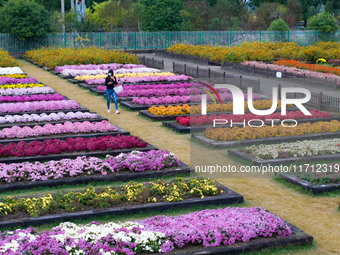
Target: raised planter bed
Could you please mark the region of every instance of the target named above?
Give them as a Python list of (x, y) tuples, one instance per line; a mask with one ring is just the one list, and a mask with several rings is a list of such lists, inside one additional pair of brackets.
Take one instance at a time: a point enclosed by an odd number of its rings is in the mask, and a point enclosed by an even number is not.
[(80, 80), (70, 79), (68, 79), (68, 81), (73, 82), (71, 83), (78, 84), (84, 82)]
[(280, 177), (281, 178), (287, 181), (303, 188), (315, 194), (337, 190), (340, 190), (340, 184), (332, 184), (316, 185), (302, 179), (296, 176), (289, 174), (283, 174), (283, 173), (279, 175)]
[(47, 124), (51, 124), (53, 125), (58, 124), (62, 124), (66, 122), (73, 122), (71, 123), (78, 122), (82, 122), (86, 121), (95, 122), (99, 122), (107, 119), (102, 117), (102, 116), (97, 117), (99, 118), (91, 119), (80, 119), (66, 120), (54, 121), (36, 122), (20, 122), (0, 124), (0, 129), (6, 128), (10, 128), (14, 126), (25, 127), (23, 126), (33, 127), (37, 125), (43, 126), (43, 125)]
[(142, 110), (138, 112), (140, 113), (139, 114), (152, 120), (159, 121), (170, 120), (174, 120), (178, 117), (180, 116), (185, 117), (190, 116), (190, 114), (176, 115), (164, 115), (158, 116), (151, 113), (147, 110)]
[(95, 93), (99, 95), (105, 95), (105, 91), (98, 90), (96, 87), (92, 87), (88, 89), (90, 90), (90, 91)]
[(80, 105), (80, 108), (78, 109), (61, 110), (47, 111), (39, 111), (23, 112), (7, 113), (0, 113), (0, 116), (12, 115), (33, 114), (39, 114), (44, 113), (48, 114), (51, 113), (66, 112), (64, 113), (71, 112), (79, 111), (82, 112), (89, 112), (89, 110), (83, 106)]
[(87, 184), (93, 182), (104, 182), (109, 181), (113, 182), (122, 181), (128, 181), (137, 179), (158, 177), (171, 176), (184, 173), (189, 173), (193, 170), (191, 168), (182, 162), (181, 161), (181, 166), (162, 170), (156, 170), (140, 172), (131, 172), (127, 171), (117, 172), (111, 174), (105, 175), (97, 175), (74, 177), (70, 177), (59, 179), (48, 180), (31, 182), (20, 182), (8, 184), (0, 184), (0, 192), (11, 191), (15, 190), (28, 189), (39, 187), (52, 187), (64, 185)]
[(85, 83), (77, 83), (78, 86), (85, 89), (95, 88), (99, 85), (92, 86), (94, 85), (89, 85)]
[(127, 131), (117, 126), (118, 131), (114, 132), (103, 132), (91, 133), (65, 134), (59, 134), (48, 136), (43, 136), (26, 138), (6, 139), (0, 139), (0, 144), (17, 143), (21, 141), (28, 142), (26, 143), (33, 141), (43, 141), (49, 139), (58, 139), (63, 140), (69, 138), (77, 138), (79, 137), (84, 138), (95, 137), (113, 135), (111, 136), (124, 135), (130, 135), (130, 132)]
[[(168, 122), (162, 122), (162, 123), (164, 126), (173, 130), (176, 132), (181, 133), (186, 133), (195, 132), (196, 130), (196, 129), (190, 126), (191, 125), (187, 126), (181, 125), (181, 124), (175, 121), (170, 121), (172, 122), (166, 121)], [(197, 132), (205, 130), (205, 129), (201, 127), (197, 127), (199, 128)]]
[(68, 221), (78, 219), (86, 219), (94, 217), (99, 217), (109, 215), (113, 215), (134, 214), (142, 212), (151, 211), (162, 211), (170, 209), (183, 208), (188, 208), (199, 205), (203, 203), (206, 205), (223, 205), (243, 202), (243, 196), (231, 190), (226, 187), (222, 186), (223, 193), (220, 195), (201, 198), (192, 198), (179, 202), (164, 202), (152, 203), (137, 205), (131, 205), (119, 207), (102, 209), (91, 210), (66, 213), (36, 217), (37, 218), (32, 217), (15, 220), (9, 220), (0, 222), (0, 228), (19, 227), (25, 227), (50, 223), (54, 221)]
[[(179, 123), (175, 121), (171, 122), (163, 122), (162, 124), (167, 127), (174, 130), (175, 131), (180, 133), (201, 132), (205, 130), (207, 128), (212, 127), (212, 124), (208, 125), (196, 126), (189, 125), (189, 126), (182, 125)], [(326, 121), (339, 120), (340, 122), (340, 117), (332, 117), (328, 118), (324, 118), (306, 119), (297, 119), (295, 120), (299, 123), (302, 123), (311, 122), (311, 123), (319, 121)], [(237, 126), (241, 127), (244, 125), (240, 124), (233, 124), (233, 126)], [(229, 127), (226, 125), (219, 125), (216, 127)], [(265, 124), (271, 124), (270, 122), (266, 123), (265, 121)]]
[(64, 79), (73, 79), (76, 77), (74, 76), (66, 75), (68, 76), (66, 76), (60, 73), (57, 74), (57, 75)]
[(0, 158), (0, 163), (18, 163), (28, 161), (30, 162), (35, 161), (39, 161), (43, 162), (53, 160), (59, 160), (65, 158), (75, 158), (81, 156), (86, 156), (91, 157), (89, 156), (100, 157), (104, 157), (107, 155), (117, 156), (121, 153), (128, 153), (134, 151), (143, 151), (158, 150), (158, 148), (148, 144), (148, 146), (144, 148), (134, 148), (118, 150), (93, 151), (89, 152), (83, 152), (65, 153), (52, 155), (42, 156), (20, 157), (6, 157)]
[(239, 149), (234, 149), (232, 150), (228, 150), (228, 154), (235, 156), (242, 159), (250, 162), (254, 165), (258, 165), (256, 166), (263, 165), (281, 165), (290, 163), (307, 162), (313, 161), (332, 160), (336, 162), (340, 160), (340, 154), (335, 154), (323, 155), (304, 157), (298, 157), (282, 158), (270, 159), (262, 160), (258, 160), (254, 157), (246, 153)]
[[(122, 101), (121, 104), (121, 106), (123, 106), (127, 108), (132, 111), (137, 111), (146, 110), (155, 105), (142, 105), (134, 104), (133, 105), (132, 101)], [(166, 107), (172, 105), (172, 106), (181, 105), (186, 105), (184, 104), (162, 104), (160, 105), (156, 105), (157, 106), (164, 106)], [(185, 103), (189, 105), (191, 104), (189, 103)], [(191, 105), (193, 105), (192, 103)]]
[[(188, 83), (192, 82), (192, 80), (188, 80), (184, 81), (180, 80), (182, 81), (150, 81), (138, 82), (134, 83), (128, 82), (125, 83), (119, 82), (119, 84), (124, 85), (135, 85), (152, 84), (165, 84), (182, 83)], [(99, 86), (103, 86), (103, 84), (88, 84), (83, 80), (84, 81), (80, 81), (80, 83), (83, 83), (89, 86), (95, 87)]]
[[(172, 115), (162, 115), (158, 116), (151, 113), (147, 110), (142, 110), (138, 112), (140, 113), (139, 114), (143, 116), (151, 119), (156, 121), (175, 120), (176, 120), (177, 117), (186, 117), (192, 115), (192, 114), (188, 113), (190, 114)], [(231, 114), (234, 112), (230, 111), (226, 111), (222, 112), (208, 112), (207, 115), (211, 115), (226, 114)], [(287, 109), (290, 111), (295, 111), (300, 110), (296, 107), (292, 107)], [(275, 112), (281, 111), (281, 109), (277, 109)], [(245, 111), (245, 113), (249, 113), (249, 111)], [(198, 102), (197, 104), (199, 104)], [(193, 105), (192, 103), (191, 105)]]
[[(238, 243), (231, 245), (222, 246), (206, 248), (192, 246), (189, 248), (183, 247), (181, 251), (181, 249), (176, 249), (172, 252), (166, 254), (170, 255), (174, 254), (179, 255), (198, 255), (207, 254), (212, 255), (243, 254), (246, 252), (251, 252), (260, 251), (263, 249), (273, 249), (283, 247), (292, 246), (311, 245), (313, 242), (313, 237), (307, 234), (287, 221), (283, 221), (292, 229), (292, 234), (289, 236), (279, 236), (267, 238), (263, 238), (253, 239), (247, 242)], [(160, 255), (165, 253), (152, 253)]]
[(223, 141), (217, 141), (206, 137), (202, 135), (192, 134), (192, 138), (201, 142), (207, 145), (212, 148), (228, 148), (237, 146), (241, 146), (259, 144), (267, 144), (285, 142), (304, 140), (309, 140), (325, 138), (336, 138), (340, 137), (340, 132), (335, 132), (337, 133), (321, 133), (306, 135), (295, 136), (281, 137), (273, 137), (269, 138), (241, 140)]

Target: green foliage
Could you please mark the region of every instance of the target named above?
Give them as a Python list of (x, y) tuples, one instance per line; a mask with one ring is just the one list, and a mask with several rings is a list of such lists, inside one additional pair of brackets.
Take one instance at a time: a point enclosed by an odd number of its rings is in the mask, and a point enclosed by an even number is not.
[(268, 31), (281, 31), (281, 32), (289, 30), (289, 28), (286, 22), (281, 18), (273, 21), (268, 29)]
[(145, 11), (143, 17), (143, 29), (149, 31), (173, 31), (180, 30), (182, 20), (181, 17), (180, 12), (183, 8), (183, 4), (181, 0), (144, 0), (142, 2), (145, 7)]
[(312, 17), (308, 20), (308, 24), (307, 28), (310, 30), (317, 30), (318, 32), (322, 32), (331, 33), (336, 32), (339, 28), (338, 23), (337, 25), (337, 20), (334, 16), (327, 12), (324, 11), (320, 14), (316, 15)]
[(51, 27), (49, 18), (49, 14), (45, 8), (41, 5), (37, 3), (33, 0), (10, 0), (6, 2), (0, 12), (1, 20), (1, 28), (2, 32), (9, 33), (21, 40), (30, 39), (37, 40), (46, 36), (49, 31), (50, 33)]

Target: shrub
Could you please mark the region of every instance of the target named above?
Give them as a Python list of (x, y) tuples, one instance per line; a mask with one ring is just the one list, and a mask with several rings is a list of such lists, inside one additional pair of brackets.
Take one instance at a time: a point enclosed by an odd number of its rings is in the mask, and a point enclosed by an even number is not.
[(50, 30), (50, 23), (49, 14), (45, 7), (38, 3), (33, 0), (10, 0), (5, 3), (0, 13), (2, 20), (2, 28), (3, 32), (10, 33), (15, 37), (21, 40), (30, 39), (36, 40), (45, 37)]
[(289, 30), (289, 28), (286, 22), (281, 18), (278, 19), (271, 22), (273, 23), (271, 23), (269, 28), (266, 30), (271, 31), (281, 31), (281, 32)]
[(307, 29), (312, 30), (317, 30), (318, 32), (322, 32), (331, 33), (336, 32), (339, 28), (337, 20), (334, 16), (324, 11), (322, 13), (311, 17), (308, 21), (308, 24)]

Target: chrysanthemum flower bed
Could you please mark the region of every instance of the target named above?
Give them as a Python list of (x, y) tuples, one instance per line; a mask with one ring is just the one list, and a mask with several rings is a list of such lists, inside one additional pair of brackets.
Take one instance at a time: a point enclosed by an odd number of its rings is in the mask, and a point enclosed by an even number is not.
[(36, 63), (49, 68), (53, 68), (57, 66), (68, 65), (94, 64), (113, 63), (127, 64), (128, 63), (138, 64), (138, 59), (135, 55), (125, 52), (118, 50), (111, 50), (102, 48), (92, 47), (88, 47), (84, 48), (42, 48), (25, 52), (24, 57), (25, 57)]
[(233, 122), (239, 122), (248, 121), (254, 119), (260, 119), (264, 121), (267, 119), (281, 119), (279, 120), (288, 119), (306, 119), (323, 118), (327, 118), (332, 116), (328, 113), (316, 109), (314, 110), (310, 110), (311, 115), (305, 115), (300, 111), (295, 111), (289, 112), (285, 115), (281, 115), (281, 112), (276, 112), (272, 114), (268, 115), (256, 115), (252, 113), (247, 113), (241, 116), (239, 115), (228, 114), (210, 115), (198, 115), (200, 114), (184, 117), (180, 117), (182, 116), (176, 118), (176, 122), (180, 123), (182, 125), (189, 126), (191, 125), (196, 126), (200, 126), (213, 123), (214, 119), (233, 120)]
[(69, 254), (77, 253), (106, 254), (122, 254), (151, 253), (160, 252), (165, 253), (192, 245), (204, 247), (215, 247), (242, 242), (248, 242), (254, 239), (281, 236), (290, 236), (292, 231), (283, 220), (271, 213), (259, 207), (252, 208), (228, 208), (212, 210), (205, 210), (173, 217), (161, 215), (134, 222), (129, 222), (117, 224), (112, 222), (104, 224), (92, 222), (86, 225), (78, 225), (68, 222), (63, 223), (49, 231), (40, 232), (33, 228), (13, 231), (7, 231), (0, 235), (1, 239), (0, 251), (9, 253), (20, 254), (24, 252), (31, 254), (37, 253), (44, 254), (52, 251), (56, 253)]
[[(143, 73), (129, 73), (115, 74), (116, 79), (123, 78), (143, 77), (145, 76), (174, 76), (175, 74), (168, 72), (150, 73), (145, 72)], [(77, 76), (73, 79), (82, 81), (87, 80), (93, 80), (97, 79), (97, 80), (101, 79), (105, 79), (107, 77), (107, 73), (104, 73), (100, 75), (87, 75)]]
[(25, 74), (0, 74), (0, 77), (7, 77), (17, 79), (27, 78), (29, 77)]
[[(126, 78), (119, 78), (117, 79), (118, 83), (136, 83), (147, 82), (145, 83), (152, 82), (173, 82), (184, 81), (188, 81), (192, 79), (192, 77), (184, 75), (171, 75), (159, 76), (155, 76), (151, 75), (153, 76), (134, 77)], [(86, 83), (90, 85), (100, 85), (105, 84), (105, 80), (106, 79), (102, 78), (100, 79), (88, 79), (87, 78)]]
[(52, 88), (46, 87), (33, 87), (31, 88), (14, 88), (4, 89), (0, 89), (0, 95), (3, 96), (13, 96), (30, 95), (49, 94), (51, 94), (55, 92)]
[(147, 147), (148, 143), (144, 142), (141, 138), (133, 136), (116, 135), (118, 136), (102, 136), (95, 138), (94, 137), (88, 138), (68, 138), (64, 140), (56, 139), (49, 139), (42, 141), (34, 141), (27, 143), (23, 141), (17, 143), (10, 143), (6, 145), (0, 144), (0, 157), (17, 157), (38, 156), (38, 155), (42, 156), (65, 153), (80, 152), (105, 151), (114, 150), (118, 150), (134, 148), (143, 148)]
[[(94, 77), (100, 76), (107, 75), (108, 71), (108, 69), (101, 69), (87, 70), (69, 69), (65, 69), (60, 72), (61, 76), (66, 76), (78, 77), (77, 80), (82, 77), (87, 77), (91, 78), (91, 76), (96, 76)], [(140, 73), (138, 74), (145, 73), (150, 73), (148, 74), (155, 73), (159, 73), (160, 71), (159, 69), (149, 68), (145, 66), (140, 65), (136, 65), (136, 68), (123, 68), (114, 70), (115, 77), (116, 76), (120, 78), (123, 77), (131, 77), (127, 75), (123, 75), (121, 74)]]
[(29, 88), (42, 87), (46, 87), (42, 84), (38, 83), (29, 83), (25, 84), (0, 84), (0, 90), (5, 89), (3, 90), (8, 89), (16, 89)]
[(37, 83), (37, 80), (34, 78), (21, 78), (17, 79), (9, 77), (0, 77), (0, 83), (1, 85), (10, 84), (22, 84)]
[(117, 156), (107, 156), (105, 160), (95, 157), (88, 157), (84, 156), (73, 159), (64, 159), (57, 161), (49, 161), (44, 163), (38, 162), (31, 163), (29, 162), (5, 164), (6, 163), (0, 163), (0, 168), (2, 171), (0, 179), (0, 182), (5, 183), (13, 183), (27, 181), (31, 182), (58, 179), (69, 177), (89, 176), (94, 175), (100, 175), (104, 176), (120, 172), (136, 172), (153, 171), (155, 170), (160, 171), (164, 169), (181, 166), (180, 162), (174, 155), (167, 151), (157, 150), (153, 150), (146, 152), (134, 151), (130, 153), (122, 153)]
[[(201, 105), (194, 105), (188, 106), (190, 105), (177, 105), (175, 106), (153, 106), (148, 109), (149, 113), (153, 114), (157, 116), (168, 115), (177, 115), (201, 113)], [(233, 104), (231, 101), (230, 103), (226, 103), (222, 105), (218, 104), (207, 104), (207, 112), (221, 112), (232, 111), (233, 109)], [(254, 107), (257, 109), (269, 109), (272, 105), (272, 100), (258, 100), (253, 102)], [(248, 104), (249, 103), (245, 102), (245, 110), (248, 110)], [(277, 108), (280, 108), (281, 104), (279, 99), (278, 102)], [(289, 105), (286, 107), (290, 107)]]
[(316, 64), (310, 64), (304, 63), (300, 61), (290, 60), (278, 60), (280, 61), (276, 61), (274, 64), (282, 66), (295, 67), (301, 69), (309, 70), (312, 71), (325, 73), (338, 75), (339, 77), (340, 73), (340, 68), (332, 67), (325, 66)]
[(131, 182), (125, 185), (118, 187), (114, 186), (96, 190), (92, 187), (88, 188), (85, 192), (83, 191), (66, 193), (64, 192), (56, 194), (48, 194), (41, 197), (35, 197), (14, 199), (10, 196), (0, 200), (0, 218), (6, 216), (7, 220), (13, 214), (21, 212), (34, 217), (49, 214), (56, 214), (64, 212), (73, 212), (101, 208), (118, 207), (123, 204), (128, 203), (131, 205), (136, 204), (141, 204), (163, 202), (179, 202), (191, 198), (203, 198), (206, 196), (216, 196), (223, 193), (221, 186), (211, 179), (196, 178), (185, 181), (181, 178), (176, 178), (173, 182), (167, 183), (161, 179), (154, 182), (141, 183)]
[(61, 124), (62, 123), (53, 125), (48, 123), (42, 126), (39, 125), (32, 127), (25, 126), (23, 127), (14, 126), (10, 128), (5, 128), (0, 131), (0, 139), (7, 139), (20, 138), (35, 137), (55, 135), (72, 134), (76, 134), (95, 133), (99, 132), (103, 133), (108, 132), (113, 132), (118, 130), (116, 126), (114, 126), (107, 121), (95, 122), (91, 122), (87, 121), (83, 122), (72, 122), (66, 121), (65, 123)]
[(85, 64), (72, 65), (68, 65), (56, 66), (54, 69), (55, 72), (60, 73), (67, 74), (68, 71), (80, 71), (85, 70), (90, 71), (101, 70), (105, 70), (106, 72), (111, 69), (114, 70), (123, 69), (127, 69), (142, 68), (146, 67), (145, 65), (135, 64), (128, 64), (110, 63), (107, 63), (103, 64), (89, 64), (83, 65)]
[[(151, 84), (131, 85), (123, 85), (123, 91), (118, 95), (121, 96), (126, 96), (124, 97), (131, 96), (146, 96), (149, 94), (138, 94), (143, 92), (147, 93), (147, 91), (151, 90), (155, 90), (160, 91), (174, 89), (189, 89), (192, 85), (192, 83), (177, 83), (165, 84), (159, 83), (161, 84)], [(106, 86), (97, 86), (97, 89), (101, 91), (105, 91), (106, 90)]]
[(81, 109), (80, 105), (76, 102), (72, 100), (63, 100), (61, 101), (52, 101), (30, 102), (26, 102), (12, 103), (0, 104), (0, 113), (16, 113), (23, 112), (42, 111), (47, 111), (64, 110), (68, 110)]
[(54, 113), (46, 114), (48, 113), (36, 114), (32, 114), (14, 115), (10, 115), (0, 116), (0, 124), (15, 123), (25, 123), (29, 124), (33, 122), (48, 122), (55, 121), (81, 119), (95, 119), (99, 117), (99, 115), (94, 113), (84, 112), (70, 112), (66, 113), (62, 112), (57, 112), (59, 113)]
[(0, 96), (0, 103), (15, 102), (21, 102), (40, 101), (55, 101), (66, 100), (65, 97), (57, 93), (53, 94), (39, 95), (19, 95), (9, 96), (11, 95), (4, 96)]
[(259, 128), (249, 127), (251, 126), (241, 127), (236, 127), (228, 128), (230, 127), (220, 128), (208, 128), (204, 131), (203, 135), (213, 140), (220, 141), (242, 140), (251, 139), (256, 139), (276, 137), (289, 137), (312, 134), (323, 133), (335, 133), (340, 131), (340, 122), (336, 120), (333, 120), (329, 122), (320, 121), (313, 123), (301, 123), (294, 127), (286, 127), (281, 125), (277, 125), (269, 126), (265, 125)]
[(322, 155), (335, 154), (340, 154), (340, 138), (334, 139), (312, 140), (306, 140), (288, 143), (282, 143), (269, 145), (263, 144), (259, 145), (255, 145), (243, 148), (243, 151), (250, 155), (259, 160), (270, 159), (274, 159), (296, 157), (306, 157)]
[(327, 79), (332, 81), (336, 80), (340, 78), (339, 75), (330, 73), (319, 72), (314, 70), (299, 69), (298, 67), (292, 67), (280, 64), (284, 62), (287, 63), (296, 62), (298, 61), (288, 60), (282, 60), (280, 61), (279, 61), (274, 64), (262, 63), (264, 62), (249, 61), (243, 62), (242, 65), (254, 67), (262, 69), (267, 69), (282, 72), (287, 72), (287, 74), (298, 75), (296, 76), (301, 76), (305, 75), (307, 77), (318, 78)]
[[(135, 97), (131, 100), (133, 104), (144, 105), (153, 105), (168, 104), (189, 103), (191, 102), (196, 103), (201, 101), (201, 97), (200, 93), (195, 95), (180, 95), (176, 96), (154, 97), (150, 97), (152, 98), (144, 97)], [(227, 92), (224, 92), (219, 94), (220, 98), (222, 102), (229, 101), (231, 101), (233, 97), (231, 93)], [(257, 95), (253, 95), (253, 100), (258, 100), (261, 98)], [(213, 100), (210, 96), (207, 101), (208, 101), (212, 102)], [(217, 100), (217, 96), (215, 94), (214, 96), (215, 100)]]

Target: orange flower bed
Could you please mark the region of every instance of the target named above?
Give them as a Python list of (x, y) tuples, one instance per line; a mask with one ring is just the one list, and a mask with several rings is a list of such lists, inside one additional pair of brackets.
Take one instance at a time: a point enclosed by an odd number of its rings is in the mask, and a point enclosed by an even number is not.
[(29, 51), (25, 52), (24, 56), (29, 59), (38, 64), (51, 68), (58, 66), (67, 65), (94, 64), (113, 63), (128, 64), (132, 63), (134, 64), (138, 64), (138, 60), (137, 56), (129, 53), (118, 50), (111, 50), (102, 48), (90, 47), (84, 48), (42, 48)]
[[(148, 109), (149, 112), (153, 114), (158, 116), (167, 115), (179, 115), (188, 114), (193, 113), (191, 114), (201, 113), (201, 105), (194, 105), (190, 106), (186, 104), (187, 105), (166, 106), (168, 107), (162, 106), (153, 106)], [(207, 104), (207, 112), (221, 112), (232, 111), (233, 109), (233, 104), (231, 101), (230, 103), (226, 103), (222, 105), (218, 104)], [(269, 109), (272, 105), (272, 100), (257, 100), (252, 102), (255, 108), (260, 110), (263, 109)], [(278, 102), (277, 108), (281, 108), (281, 102), (279, 99)], [(246, 101), (244, 105), (246, 111), (247, 109), (248, 111), (248, 104)], [(291, 107), (291, 105), (287, 105), (287, 107)]]
[(327, 133), (329, 132), (334, 133), (340, 131), (340, 122), (336, 120), (328, 122), (321, 121), (313, 123), (305, 123), (299, 124), (294, 127), (285, 127), (281, 125), (269, 126), (264, 125), (264, 126), (257, 128), (246, 126), (247, 127), (217, 128), (207, 128), (203, 133), (206, 137), (214, 140), (225, 141), (236, 140), (257, 139), (275, 137), (297, 136), (304, 135), (319, 133)]
[(174, 106), (170, 106), (172, 105), (166, 107), (164, 106), (153, 106), (148, 109), (149, 112), (153, 114), (158, 116), (167, 115), (171, 116), (172, 115), (190, 114), (190, 106), (186, 104), (182, 106), (178, 105)]
[(340, 43), (336, 42), (319, 42), (314, 45), (305, 46), (301, 46), (293, 42), (244, 42), (238, 46), (223, 46), (201, 45), (197, 45), (175, 44), (169, 47), (167, 51), (180, 54), (190, 55), (207, 58), (212, 61), (220, 62), (220, 63), (224, 61), (233, 62), (256, 61), (271, 62), (275, 59), (293, 59), (307, 61), (316, 60), (320, 58), (324, 58), (327, 60), (334, 58), (340, 58)]
[(17, 63), (16, 59), (9, 55), (8, 51), (5, 51), (0, 49), (0, 67), (11, 67), (18, 66), (18, 61)]
[(325, 73), (340, 75), (340, 68), (324, 66), (323, 65), (311, 64), (307, 64), (299, 61), (291, 60), (281, 60), (277, 61), (273, 64), (280, 65), (289, 67), (293, 67), (307, 70)]

